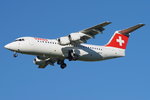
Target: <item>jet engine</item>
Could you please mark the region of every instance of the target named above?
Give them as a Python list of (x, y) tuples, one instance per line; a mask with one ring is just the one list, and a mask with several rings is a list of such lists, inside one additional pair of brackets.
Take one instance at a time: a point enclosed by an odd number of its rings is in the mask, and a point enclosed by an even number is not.
[(69, 37), (70, 41), (75, 41), (80, 40), (80, 35), (75, 33), (71, 33), (68, 37)]
[(33, 62), (35, 64), (40, 66), (44, 66), (47, 65), (47, 60), (40, 59), (37, 57), (36, 57)]
[(70, 40), (68, 36), (64, 36), (66, 37), (61, 37), (58, 39), (58, 43), (61, 45), (65, 45), (70, 44)]
[(42, 56), (37, 56), (38, 59), (43, 60), (48, 59), (50, 57)]
[(56, 61), (54, 59), (44, 56), (37, 56), (33, 61), (34, 64), (41, 66), (44, 66), (42, 68), (46, 67), (48, 64), (52, 65), (53, 66)]
[(67, 36), (61, 37), (58, 39), (57, 39), (59, 44), (62, 45), (66, 45), (74, 43), (82, 43), (81, 38), (83, 36), (85, 36), (85, 34), (81, 33), (76, 34), (78, 33), (71, 33), (71, 34)]

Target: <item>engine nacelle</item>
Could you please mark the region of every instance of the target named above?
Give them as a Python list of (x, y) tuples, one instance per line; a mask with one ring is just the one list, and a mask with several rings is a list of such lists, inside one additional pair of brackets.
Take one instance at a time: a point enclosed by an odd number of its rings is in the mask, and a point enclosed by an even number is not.
[(34, 64), (42, 66), (46, 65), (46, 61), (41, 59), (39, 59), (36, 57), (33, 62)]
[(86, 34), (79, 32), (77, 33), (71, 33), (71, 34), (67, 36), (61, 37), (57, 39), (59, 44), (62, 45), (64, 45), (76, 43), (81, 43), (85, 42), (81, 40), (81, 37), (86, 36)]
[(38, 59), (43, 60), (48, 59), (48, 57), (44, 56), (37, 56)]
[(79, 34), (75, 33), (71, 33), (69, 36), (70, 41), (76, 41), (81, 39), (79, 38), (81, 38)]
[(70, 44), (70, 41), (69, 36), (64, 36), (66, 37), (60, 37), (58, 40), (59, 44), (61, 45), (65, 45)]

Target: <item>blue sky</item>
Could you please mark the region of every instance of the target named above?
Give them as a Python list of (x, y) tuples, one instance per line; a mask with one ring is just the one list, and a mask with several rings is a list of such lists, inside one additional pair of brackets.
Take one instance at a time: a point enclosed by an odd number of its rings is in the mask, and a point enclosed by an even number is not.
[[(0, 35), (1, 33), (0, 42), (1, 53), (0, 60), (1, 58), (0, 71), (0, 99), (3, 100), (62, 100), (150, 100), (150, 62), (149, 60), (150, 52), (149, 40), (150, 36), (149, 32), (150, 16), (149, 9), (150, 11), (150, 1), (146, 0), (72, 0), (4, 0), (0, 0)], [(68, 67), (63, 70), (58, 67), (60, 66), (49, 66), (44, 69), (38, 69), (37, 66), (32, 63), (34, 56), (24, 55), (20, 54), (18, 58), (13, 58), (12, 55), (13, 53), (3, 48), (4, 45), (12, 41), (16, 38), (24, 36), (32, 36), (46, 38), (55, 38), (66, 35), (72, 32), (80, 31), (81, 30), (103, 22), (104, 21), (110, 21), (113, 23), (107, 27), (103, 34), (97, 35), (95, 39), (88, 40), (88, 43), (93, 44), (102, 45), (108, 42), (114, 31), (126, 28), (139, 23), (144, 23), (147, 25), (132, 33), (130, 38), (126, 53), (126, 57), (122, 58), (96, 62), (79, 62), (81, 61), (71, 62), (67, 61)]]

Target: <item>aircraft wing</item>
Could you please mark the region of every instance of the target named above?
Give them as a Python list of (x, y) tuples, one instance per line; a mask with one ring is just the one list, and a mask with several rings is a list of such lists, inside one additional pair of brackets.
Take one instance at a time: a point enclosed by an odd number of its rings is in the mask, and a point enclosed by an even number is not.
[(109, 24), (111, 24), (111, 22), (104, 22), (102, 23), (89, 28), (82, 30), (78, 32), (72, 33), (70, 35), (62, 37), (59, 38), (58, 41), (60, 45), (77, 44), (84, 43), (88, 40), (88, 39), (93, 38), (99, 33), (102, 33), (105, 29), (103, 28)]

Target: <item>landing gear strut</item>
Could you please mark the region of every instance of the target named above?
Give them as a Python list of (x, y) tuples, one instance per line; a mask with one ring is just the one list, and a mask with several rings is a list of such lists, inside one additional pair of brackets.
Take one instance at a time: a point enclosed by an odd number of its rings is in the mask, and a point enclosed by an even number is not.
[(77, 55), (72, 51), (74, 50), (69, 50), (68, 53), (68, 60), (70, 61), (75, 60), (73, 61), (78, 60), (78, 55)]
[(16, 57), (14, 58), (18, 57), (18, 55), (16, 51), (13, 55), (13, 57)]
[(68, 64), (64, 63), (64, 60), (60, 60), (56, 63), (61, 66), (59, 67), (63, 69), (66, 67), (68, 66), (66, 65)]

